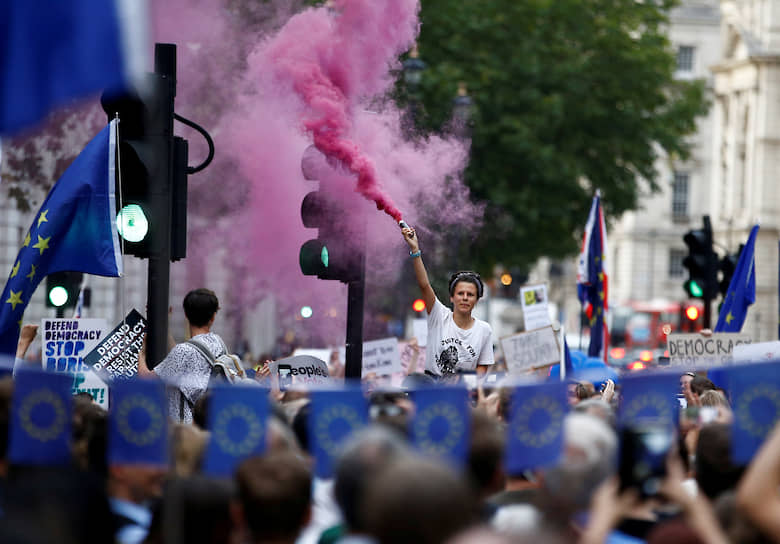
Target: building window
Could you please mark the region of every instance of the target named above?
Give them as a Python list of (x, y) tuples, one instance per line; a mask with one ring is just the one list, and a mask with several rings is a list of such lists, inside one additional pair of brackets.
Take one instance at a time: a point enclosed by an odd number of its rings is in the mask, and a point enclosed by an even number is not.
[(683, 261), (686, 256), (686, 251), (679, 249), (671, 249), (669, 256), (669, 278), (680, 278), (684, 276), (684, 272)]
[(688, 217), (689, 185), (689, 174), (685, 172), (674, 172), (672, 191), (672, 217), (673, 221), (686, 221)]
[(680, 72), (692, 72), (694, 68), (694, 56), (695, 48), (692, 46), (679, 46), (677, 53), (677, 70)]

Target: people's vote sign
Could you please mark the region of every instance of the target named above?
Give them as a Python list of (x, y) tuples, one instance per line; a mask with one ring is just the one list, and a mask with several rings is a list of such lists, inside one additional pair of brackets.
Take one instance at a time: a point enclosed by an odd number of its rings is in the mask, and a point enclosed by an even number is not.
[(108, 380), (133, 378), (137, 372), (138, 355), (142, 347), (146, 328), (146, 321), (137, 310), (132, 310), (123, 321), (118, 324), (85, 358), (85, 362), (102, 378)]
[(500, 343), (505, 357), (508, 373), (513, 374), (523, 373), (530, 370), (547, 366), (560, 362), (560, 351), (555, 332), (550, 325), (533, 331), (524, 332), (501, 338)]
[(42, 336), (42, 365), (45, 370), (50, 371), (71, 373), (74, 379), (72, 390), (73, 394), (82, 393), (89, 393), (95, 402), (108, 410), (108, 388), (105, 382), (95, 374), (85, 360), (87, 354), (99, 344), (103, 338), (108, 327), (105, 319), (93, 318), (75, 318), (73, 319), (43, 319), (41, 324)]
[(706, 336), (699, 333), (691, 333), (687, 334), (671, 334), (667, 336), (667, 342), (671, 366), (683, 366), (689, 368), (707, 368), (717, 366), (730, 365), (733, 361), (733, 350), (739, 345), (752, 343), (750, 335), (738, 333), (716, 333)]

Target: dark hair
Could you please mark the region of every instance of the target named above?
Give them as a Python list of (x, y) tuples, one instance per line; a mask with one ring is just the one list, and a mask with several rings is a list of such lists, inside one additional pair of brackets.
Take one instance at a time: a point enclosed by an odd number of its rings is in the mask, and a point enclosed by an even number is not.
[(690, 388), (691, 392), (700, 395), (708, 390), (715, 390), (716, 387), (712, 381), (705, 377), (698, 375), (692, 379), (690, 383)]
[(253, 457), (243, 461), (239, 466), (236, 475), (239, 498), (244, 510), (244, 516), (250, 532), (255, 541), (295, 538), (307, 522), (311, 499), (311, 473), (303, 460), (289, 452), (272, 452), (260, 457)]
[(744, 471), (744, 467), (734, 464), (731, 455), (731, 428), (728, 424), (714, 423), (703, 426), (699, 434), (696, 449), (696, 480), (700, 490), (704, 495), (713, 500), (723, 492), (735, 488)]
[(484, 288), (481, 278), (478, 273), (471, 271), (460, 271), (451, 275), (448, 286), (450, 296), (454, 295), (455, 287), (458, 282), (467, 282), (477, 286), (477, 298), (481, 298), (483, 296)]
[[(498, 421), (482, 411), (472, 410), (471, 435), (468, 459), (468, 474), (478, 496), (482, 497), (502, 491), (504, 479), (502, 462), (505, 449), (505, 440), (503, 428)], [(500, 488), (494, 488), (498, 484)]]
[(183, 303), (183, 308), (187, 319), (191, 325), (198, 327), (202, 327), (208, 324), (219, 308), (218, 300), (216, 294), (212, 291), (204, 288), (200, 288), (189, 292), (185, 297)]

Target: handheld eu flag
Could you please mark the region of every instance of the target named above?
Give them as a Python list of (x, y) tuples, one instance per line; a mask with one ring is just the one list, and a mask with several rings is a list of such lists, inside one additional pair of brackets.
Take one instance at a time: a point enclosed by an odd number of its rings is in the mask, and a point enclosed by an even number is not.
[(780, 417), (780, 362), (736, 366), (723, 369), (731, 396), (734, 417), (731, 440), (733, 461), (739, 464), (747, 464), (772, 430)]
[(13, 394), (8, 456), (11, 463), (23, 465), (68, 465), (71, 461), (70, 441), (71, 433), (72, 405), (71, 389), (73, 378), (70, 374), (50, 373), (34, 370), (25, 370), (18, 373), (15, 382)]
[(564, 381), (515, 387), (512, 393), (507, 431), (506, 453), (505, 457), (508, 474), (519, 474), (526, 470), (556, 464), (561, 454), (563, 443), (564, 418), (568, 411), (567, 394), (567, 384)]
[(109, 414), (108, 459), (110, 463), (121, 464), (138, 464), (164, 466), (169, 463), (167, 414), (167, 405), (164, 385), (160, 381), (142, 380), (116, 380), (111, 385), (111, 402), (112, 408)]
[(740, 253), (738, 262), (722, 304), (715, 330), (715, 332), (740, 332), (746, 318), (748, 306), (752, 305), (755, 301), (755, 266), (754, 257), (756, 236), (760, 226), (756, 225), (752, 228), (747, 242)]
[(0, 299), (0, 355), (11, 355), (15, 354), (24, 311), (34, 291), (44, 277), (51, 273), (69, 270), (104, 276), (119, 276), (122, 272), (121, 254), (115, 224), (115, 182), (114, 173), (116, 121), (111, 121), (85, 148), (51, 189), (26, 235)]
[(679, 375), (675, 373), (664, 373), (662, 374), (646, 374), (626, 377), (622, 379), (622, 398), (618, 413), (620, 425), (626, 425), (635, 424), (647, 420), (663, 421), (674, 427), (677, 426), (679, 414), (679, 403), (676, 397), (679, 387)]
[(468, 392), (465, 388), (451, 388), (444, 387), (433, 389), (422, 389), (412, 392), (416, 408), (415, 418), (410, 423), (412, 441), (424, 454), (445, 459), (459, 465), (465, 464), (468, 452), (471, 422)]
[(367, 425), (368, 421), (368, 403), (361, 390), (356, 388), (335, 391), (327, 390), (313, 391), (311, 395), (311, 411), (309, 421), (309, 438), (315, 458), (315, 473), (318, 477), (327, 478), (332, 475), (335, 462), (345, 441), (355, 432)]

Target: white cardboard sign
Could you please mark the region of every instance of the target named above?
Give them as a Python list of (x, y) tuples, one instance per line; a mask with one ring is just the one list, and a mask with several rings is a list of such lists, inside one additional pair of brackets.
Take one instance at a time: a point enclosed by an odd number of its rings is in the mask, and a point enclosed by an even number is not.
[(523, 373), (530, 370), (547, 366), (560, 362), (560, 351), (555, 332), (551, 325), (538, 329), (519, 333), (501, 338), (500, 343), (506, 359), (508, 373), (513, 374)]
[(362, 375), (364, 377), (368, 374), (373, 372), (378, 376), (388, 376), (394, 373), (402, 371), (399, 346), (397, 338), (393, 337), (384, 339), (363, 342)]
[(741, 344), (734, 346), (732, 355), (734, 364), (752, 363), (763, 362), (776, 361), (780, 360), (780, 341), (773, 341), (769, 342), (765, 342), (746, 344)]
[(716, 333), (706, 336), (699, 333), (682, 333), (667, 335), (667, 344), (671, 366), (684, 366), (690, 368), (707, 368), (717, 366), (730, 365), (733, 361), (733, 352), (736, 346), (744, 344), (751, 344), (751, 338), (748, 334), (734, 333)]
[(547, 286), (545, 284), (523, 286), (520, 290), (520, 299), (523, 312), (526, 331), (538, 329), (552, 324), (549, 314), (548, 305)]

